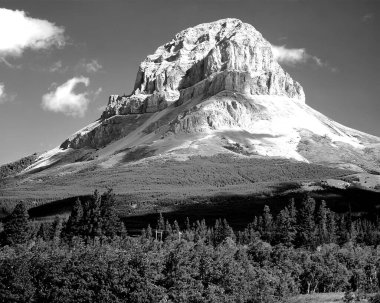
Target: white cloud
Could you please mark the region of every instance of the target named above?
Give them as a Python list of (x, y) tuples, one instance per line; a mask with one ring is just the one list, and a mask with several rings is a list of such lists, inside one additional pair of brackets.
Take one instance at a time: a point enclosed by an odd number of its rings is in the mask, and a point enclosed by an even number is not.
[(13, 101), (15, 99), (16, 95), (14, 94), (9, 95), (5, 90), (5, 86), (4, 83), (0, 82), (0, 104), (10, 101)]
[(0, 8), (0, 57), (5, 57), (9, 56), (16, 57), (21, 56), (26, 49), (38, 50), (43, 49), (47, 49), (53, 46), (61, 47), (65, 45), (64, 28), (56, 26), (55, 24), (48, 21), (30, 17), (23, 11)]
[(294, 66), (297, 64), (311, 63), (319, 67), (323, 67), (328, 69), (332, 72), (338, 72), (337, 68), (332, 66), (328, 63), (316, 56), (311, 55), (307, 52), (305, 48), (287, 48), (286, 45), (278, 46), (272, 45), (272, 49), (275, 60), (282, 64), (290, 66)]
[(42, 98), (42, 106), (44, 110), (56, 112), (61, 112), (68, 116), (79, 117), (83, 117), (88, 107), (90, 101), (89, 96), (90, 92), (86, 91), (82, 93), (78, 93), (74, 91), (78, 84), (84, 84), (87, 88), (89, 84), (89, 78), (81, 76), (79, 77), (75, 77), (69, 80), (63, 84), (57, 87), (52, 91), (46, 94)]
[(0, 83), (0, 103), (4, 103), (5, 101), (3, 100), (5, 95), (5, 88), (3, 83)]
[(301, 63), (306, 63), (307, 61), (311, 61), (315, 63), (316, 65), (321, 67), (325, 65), (321, 59), (316, 56), (311, 55), (306, 52), (305, 48), (287, 48), (285, 45), (279, 46), (272, 45), (272, 49), (274, 56), (275, 59), (280, 63), (282, 63), (286, 65), (293, 65)]

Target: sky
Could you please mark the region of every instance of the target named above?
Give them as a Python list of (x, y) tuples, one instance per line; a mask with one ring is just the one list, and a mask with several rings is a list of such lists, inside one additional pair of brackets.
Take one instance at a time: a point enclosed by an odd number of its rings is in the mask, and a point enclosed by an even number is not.
[(0, 0), (0, 164), (8, 163), (35, 152), (40, 152), (56, 147), (73, 133), (99, 118), (110, 94), (131, 93), (140, 62), (160, 46), (173, 38), (179, 31), (198, 24), (229, 17), (239, 19), (254, 26), (274, 47), (276, 56), (285, 70), (302, 85), (305, 91), (307, 104), (338, 122), (351, 127), (380, 137), (380, 55), (380, 0), (262, 0), (81, 0)]

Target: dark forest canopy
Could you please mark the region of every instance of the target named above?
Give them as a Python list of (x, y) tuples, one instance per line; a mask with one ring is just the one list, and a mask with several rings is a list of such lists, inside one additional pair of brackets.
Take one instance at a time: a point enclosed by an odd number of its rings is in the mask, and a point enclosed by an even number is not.
[(242, 231), (234, 231), (226, 220), (220, 219), (211, 226), (207, 226), (204, 220), (193, 222), (170, 222), (160, 215), (155, 226), (147, 226), (139, 237), (128, 237), (115, 209), (115, 195), (109, 190), (100, 195), (96, 190), (91, 197), (76, 201), (68, 220), (64, 222), (58, 217), (52, 222), (36, 223), (28, 220), (27, 213), (21, 202), (4, 223), (1, 235), (2, 247), (0, 251), (0, 302), (284, 302), (287, 298), (302, 293), (347, 291), (360, 296), (378, 291), (380, 280), (380, 231), (378, 223), (362, 219), (353, 220), (349, 215), (339, 215), (331, 211), (324, 203), (305, 196), (300, 204), (290, 200), (288, 205), (277, 214), (273, 214), (268, 206), (264, 207), (262, 214), (253, 218), (251, 223)]

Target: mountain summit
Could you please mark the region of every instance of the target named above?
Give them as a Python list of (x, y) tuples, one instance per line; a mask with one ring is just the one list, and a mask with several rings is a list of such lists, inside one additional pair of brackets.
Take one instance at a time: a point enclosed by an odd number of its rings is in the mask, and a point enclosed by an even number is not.
[(105, 168), (148, 157), (185, 159), (192, 155), (210, 155), (226, 153), (241, 157), (281, 157), (306, 162), (331, 165), (359, 170), (379, 170), (379, 154), (380, 138), (351, 129), (337, 123), (309, 107), (305, 102), (305, 95), (300, 84), (294, 80), (283, 70), (274, 57), (271, 45), (254, 27), (237, 19), (224, 19), (214, 22), (203, 24), (181, 31), (169, 42), (161, 46), (141, 63), (138, 70), (133, 92), (129, 96), (111, 95), (107, 106), (100, 119), (74, 134), (55, 149), (41, 155), (28, 171), (65, 163), (93, 161), (100, 167)]

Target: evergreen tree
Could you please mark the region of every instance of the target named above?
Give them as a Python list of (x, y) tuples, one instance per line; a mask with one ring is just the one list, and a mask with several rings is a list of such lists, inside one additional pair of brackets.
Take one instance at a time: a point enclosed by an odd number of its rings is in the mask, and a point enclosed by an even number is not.
[(60, 238), (61, 238), (62, 226), (63, 228), (62, 219), (58, 216), (56, 216), (52, 224), (51, 233), (51, 239), (55, 242), (53, 243), (59, 244)]
[(178, 223), (176, 219), (173, 224), (173, 229), (176, 234), (178, 234), (180, 232), (180, 228)]
[(273, 240), (275, 244), (282, 244), (286, 246), (292, 246), (293, 243), (295, 239), (296, 234), (295, 225), (293, 225), (292, 218), (290, 217), (290, 213), (287, 207), (285, 207), (278, 215), (276, 218), (275, 227), (275, 235)]
[(217, 219), (214, 226), (213, 233), (213, 242), (215, 246), (219, 245), (221, 243), (228, 237), (234, 240), (236, 239), (235, 235), (232, 228), (231, 228), (226, 220)]
[(164, 231), (165, 227), (165, 220), (161, 212), (159, 214), (159, 218), (157, 220), (156, 229), (162, 231)]
[(171, 236), (173, 234), (173, 230), (171, 225), (167, 219), (165, 223), (164, 234), (164, 238)]
[(151, 227), (150, 224), (149, 224), (147, 228), (146, 234), (148, 239), (152, 239), (153, 237), (153, 232)]
[(101, 196), (100, 215), (99, 220), (101, 228), (98, 234), (102, 234), (108, 237), (113, 237), (122, 233), (123, 229), (123, 223), (121, 222), (117, 213), (115, 196), (111, 188)]
[(302, 202), (301, 208), (298, 214), (299, 219), (298, 224), (297, 245), (307, 247), (314, 247), (316, 243), (315, 238), (316, 231), (315, 222), (315, 200), (310, 197), (306, 197)]
[(320, 245), (328, 242), (328, 236), (327, 217), (328, 210), (326, 207), (326, 202), (322, 201), (320, 206), (318, 210), (317, 219), (318, 219), (317, 228), (317, 239), (318, 243), (316, 244)]
[(45, 241), (49, 241), (51, 238), (51, 224), (47, 222), (42, 222), (44, 223), (41, 223), (36, 235), (37, 238), (42, 240)]
[(206, 238), (207, 234), (207, 227), (206, 223), (204, 219), (200, 220), (202, 221), (196, 221), (195, 236), (195, 241)]
[(93, 239), (96, 237), (102, 236), (103, 227), (102, 224), (103, 222), (107, 222), (105, 217), (105, 212), (104, 208), (107, 208), (106, 204), (109, 202), (107, 200), (112, 193), (112, 190), (109, 190), (101, 196), (97, 190), (95, 190), (92, 196), (89, 201), (88, 217), (88, 221), (86, 225), (86, 233), (89, 237)]
[(4, 245), (12, 245), (25, 243), (29, 237), (29, 218), (27, 210), (23, 202), (18, 203), (13, 211), (7, 219), (4, 225)]
[(262, 239), (267, 242), (270, 243), (272, 239), (273, 219), (269, 206), (265, 205), (264, 208), (262, 219)]
[(185, 229), (186, 231), (190, 231), (191, 229), (190, 221), (188, 217), (186, 217), (185, 224)]
[(327, 243), (336, 243), (337, 239), (337, 234), (336, 236), (337, 231), (335, 215), (335, 213), (330, 210), (328, 210), (327, 215), (327, 233), (328, 237), (327, 239)]
[(82, 229), (83, 222), (83, 217), (84, 213), (82, 204), (79, 198), (77, 198), (73, 206), (72, 210), (65, 227), (64, 229), (64, 233), (65, 237), (70, 238), (70, 239), (75, 236), (81, 236), (83, 233), (83, 227)]
[(347, 226), (347, 222), (346, 217), (345, 215), (341, 215), (338, 219), (337, 238), (338, 244), (341, 245), (342, 245), (348, 242), (350, 237), (349, 236), (349, 232)]

